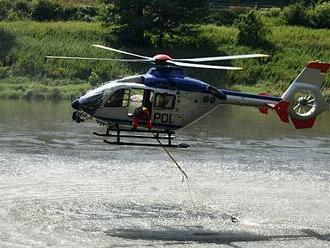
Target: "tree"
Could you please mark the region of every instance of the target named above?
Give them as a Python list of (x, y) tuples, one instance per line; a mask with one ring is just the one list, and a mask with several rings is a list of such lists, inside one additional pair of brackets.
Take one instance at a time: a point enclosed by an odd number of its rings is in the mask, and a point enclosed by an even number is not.
[(35, 20), (40, 21), (47, 21), (54, 20), (57, 18), (58, 10), (60, 6), (56, 3), (52, 1), (48, 0), (39, 0), (34, 7), (32, 14), (32, 18)]
[(156, 43), (161, 46), (166, 35), (174, 35), (179, 34), (180, 28), (189, 24), (195, 24), (200, 22), (206, 15), (206, 11), (208, 7), (208, 1), (192, 0), (141, 0), (115, 0), (111, 1), (104, 1), (113, 6), (110, 12), (111, 17), (110, 20), (118, 26), (117, 33), (121, 39), (138, 43), (143, 43), (148, 35), (156, 37)]
[(265, 47), (269, 45), (270, 43), (267, 38), (267, 37), (270, 32), (270, 31), (263, 23), (260, 17), (252, 10), (247, 14), (241, 15), (239, 20), (236, 24), (239, 30), (238, 37), (237, 35), (237, 40), (239, 44), (248, 46), (253, 47)]
[(107, 14), (111, 16), (108, 18), (108, 22), (112, 22), (118, 26), (115, 30), (118, 36), (123, 40), (130, 42), (136, 42), (140, 44), (144, 42), (144, 34), (146, 23), (144, 16), (144, 10), (146, 7), (148, 0), (115, 0), (111, 1), (105, 1), (106, 3), (110, 3), (111, 8), (108, 10), (111, 10)]
[(183, 34), (190, 29), (188, 25), (201, 23), (207, 16), (208, 6), (208, 1), (192, 0), (152, 0), (148, 6), (147, 4), (146, 12), (146, 16), (148, 21), (147, 30), (152, 35), (156, 36), (156, 42), (158, 46), (162, 46), (164, 37), (167, 35), (171, 36)]
[(284, 19), (288, 25), (308, 25), (308, 19), (307, 10), (308, 10), (303, 3), (297, 2), (297, 3), (290, 5), (284, 9), (283, 13)]

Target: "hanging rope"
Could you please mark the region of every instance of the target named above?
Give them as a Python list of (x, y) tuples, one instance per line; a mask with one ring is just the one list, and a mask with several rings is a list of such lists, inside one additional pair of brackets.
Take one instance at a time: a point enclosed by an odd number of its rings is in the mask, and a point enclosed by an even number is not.
[(182, 181), (183, 183), (185, 178), (188, 179), (188, 175), (186, 173), (181, 167), (175, 159), (168, 150), (161, 142), (158, 137), (158, 136), (155, 135), (155, 137), (156, 139), (163, 149), (174, 163), (180, 171), (182, 174), (183, 176)]
[[(190, 199), (193, 207), (196, 212), (197, 210), (197, 209), (191, 193), (191, 191), (189, 183), (188, 176), (175, 159), (171, 154), (167, 148), (167, 147), (162, 144), (157, 135), (154, 135), (155, 138), (170, 158), (175, 164), (182, 174), (183, 175), (182, 180), (182, 184), (184, 181), (184, 179), (187, 179), (187, 186)], [(238, 223), (239, 221), (239, 219), (235, 216), (231, 214), (225, 212), (224, 215), (224, 216), (229, 217), (230, 221), (234, 223)]]

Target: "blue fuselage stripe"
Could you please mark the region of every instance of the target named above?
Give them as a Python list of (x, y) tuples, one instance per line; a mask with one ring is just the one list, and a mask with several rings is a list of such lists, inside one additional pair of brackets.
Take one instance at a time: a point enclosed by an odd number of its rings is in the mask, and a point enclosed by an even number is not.
[(226, 90), (222, 90), (223, 93), (229, 96), (233, 96), (249, 98), (265, 100), (273, 101), (278, 102), (282, 101), (282, 98), (278, 97), (268, 96), (261, 95), (257, 95), (245, 93), (238, 92)]

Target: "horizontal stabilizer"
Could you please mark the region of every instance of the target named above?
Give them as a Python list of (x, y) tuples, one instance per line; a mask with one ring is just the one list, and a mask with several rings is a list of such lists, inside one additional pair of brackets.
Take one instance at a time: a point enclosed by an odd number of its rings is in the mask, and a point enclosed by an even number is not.
[[(266, 106), (262, 107), (259, 107), (259, 111), (263, 114), (268, 114), (268, 107)], [(269, 94), (267, 93), (260, 93), (257, 95), (262, 96), (269, 96)]]
[(274, 109), (277, 113), (279, 117), (282, 122), (289, 123), (289, 115), (288, 110), (290, 103), (291, 102), (285, 101), (280, 101), (279, 103), (275, 104), (271, 104), (267, 103), (265, 107), (261, 107), (260, 106), (259, 111), (264, 114), (268, 114), (268, 108)]
[(259, 107), (259, 111), (263, 114), (268, 114), (268, 107)]

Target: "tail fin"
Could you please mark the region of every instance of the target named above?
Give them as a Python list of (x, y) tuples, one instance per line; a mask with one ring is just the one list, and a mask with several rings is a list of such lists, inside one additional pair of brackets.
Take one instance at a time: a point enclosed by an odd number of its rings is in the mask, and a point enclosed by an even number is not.
[[(329, 70), (330, 64), (326, 63), (316, 62), (310, 62), (303, 70), (299, 75), (289, 87), (282, 96), (283, 102), (288, 102), (287, 109), (287, 113), (292, 121), (294, 125), (297, 129), (304, 128), (311, 128), (313, 125), (317, 116), (327, 109), (329, 107), (324, 97), (321, 92), (321, 84), (325, 77), (325, 73)], [(273, 108), (276, 109), (276, 106)]]

